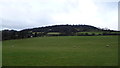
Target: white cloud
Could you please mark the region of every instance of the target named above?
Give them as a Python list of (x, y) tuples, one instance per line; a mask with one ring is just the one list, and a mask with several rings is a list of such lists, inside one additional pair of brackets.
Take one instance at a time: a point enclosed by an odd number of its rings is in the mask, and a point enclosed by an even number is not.
[[(102, 1), (99, 1), (98, 0), (97, 4), (95, 0), (0, 0), (0, 19), (2, 23), (3, 27), (3, 28), (16, 29), (22, 29), (36, 27), (48, 25), (61, 24), (86, 24), (95, 26), (100, 27), (106, 27), (112, 29), (116, 29), (117, 31), (117, 27), (115, 26), (119, 26), (117, 24), (117, 9), (112, 7), (111, 9), (111, 7), (107, 5), (103, 5), (102, 2)], [(98, 4), (100, 2), (102, 3)], [(107, 9), (108, 8), (110, 9)]]
[(77, 5), (78, 3), (77, 9), (76, 7), (73, 11), (72, 7), (69, 13), (65, 13), (55, 14), (53, 17), (54, 21), (58, 23), (59, 24), (69, 23), (70, 24), (87, 24), (92, 25), (98, 27), (105, 28), (109, 28), (115, 30), (119, 29), (118, 28), (118, 20), (117, 16), (118, 18), (117, 6), (115, 10), (112, 9), (108, 7), (102, 6), (105, 4), (100, 3), (102, 4), (98, 5), (93, 1), (91, 0), (87, 1), (83, 0), (84, 1), (79, 0), (79, 1), (77, 0)]
[(72, 9), (74, 8), (70, 8), (69, 13), (61, 13), (53, 15), (53, 19), (57, 21), (58, 22), (68, 23), (73, 24), (89, 23), (92, 21), (93, 21), (97, 14), (97, 8), (94, 4), (93, 2), (89, 1), (86, 2), (85, 0), (76, 0), (78, 5), (77, 4), (76, 8)]

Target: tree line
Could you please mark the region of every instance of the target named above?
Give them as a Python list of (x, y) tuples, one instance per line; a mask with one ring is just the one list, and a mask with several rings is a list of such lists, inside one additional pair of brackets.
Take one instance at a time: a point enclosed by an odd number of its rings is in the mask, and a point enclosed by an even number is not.
[[(116, 33), (118, 31), (109, 30), (101, 29), (93, 26), (87, 25), (52, 25), (54, 26), (39, 27), (38, 28), (26, 29), (20, 31), (12, 30), (4, 30), (0, 31), (2, 34), (2, 40), (6, 40), (17, 39), (29, 38), (33, 37), (37, 37), (52, 36), (95, 36), (96, 34), (94, 33), (91, 34), (87, 33), (81, 33), (84, 32), (104, 32), (101, 34), (97, 34), (98, 35), (120, 35), (120, 33)], [(60, 34), (47, 34), (51, 32), (57, 32)], [(111, 33), (112, 32), (113, 32), (115, 33)]]

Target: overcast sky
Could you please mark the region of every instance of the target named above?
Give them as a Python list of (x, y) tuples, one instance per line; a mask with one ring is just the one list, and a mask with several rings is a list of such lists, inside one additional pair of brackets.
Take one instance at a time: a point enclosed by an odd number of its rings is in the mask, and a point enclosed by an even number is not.
[(10, 29), (21, 30), (27, 28), (31, 28), (45, 26), (51, 25), (70, 24), (83, 24), (90, 25), (102, 28), (108, 28), (114, 30), (118, 30), (118, 0), (0, 0), (0, 25), (2, 25), (2, 29)]

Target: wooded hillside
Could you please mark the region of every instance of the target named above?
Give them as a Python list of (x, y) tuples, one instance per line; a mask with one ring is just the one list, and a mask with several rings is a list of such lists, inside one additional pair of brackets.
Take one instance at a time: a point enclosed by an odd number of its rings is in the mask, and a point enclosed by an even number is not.
[(89, 36), (104, 35), (120, 35), (120, 32), (118, 31), (111, 30), (107, 29), (103, 29), (88, 25), (52, 25), (54, 26), (39, 27), (38, 28), (26, 29), (20, 31), (12, 30), (2, 30), (2, 40), (18, 39), (27, 38), (33, 37), (37, 37), (52, 36)]

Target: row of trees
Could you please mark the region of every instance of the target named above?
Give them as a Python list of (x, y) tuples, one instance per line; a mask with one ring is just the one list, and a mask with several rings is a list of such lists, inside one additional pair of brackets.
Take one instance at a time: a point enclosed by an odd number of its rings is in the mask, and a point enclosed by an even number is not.
[(120, 34), (116, 33), (109, 33), (105, 32), (101, 34), (91, 33), (92, 34), (86, 33), (82, 33), (78, 32), (80, 33), (74, 32), (70, 32), (68, 31), (57, 34), (47, 34), (50, 32), (32, 32), (22, 31), (18, 32), (20, 31), (8, 30), (3, 30), (2, 33), (2, 40), (6, 40), (15, 39), (21, 39), (25, 38), (38, 37), (51, 36), (94, 36), (98, 35), (96, 36), (101, 35), (120, 35)]
[(20, 39), (34, 37), (38, 37), (51, 36), (69, 36), (74, 35), (74, 32), (68, 32), (70, 31), (62, 32), (59, 34), (58, 34), (54, 35), (56, 34), (50, 35), (47, 34), (50, 33), (46, 31), (44, 32), (36, 32), (22, 31), (8, 30), (3, 30), (2, 33), (2, 40), (6, 40), (15, 39)]

